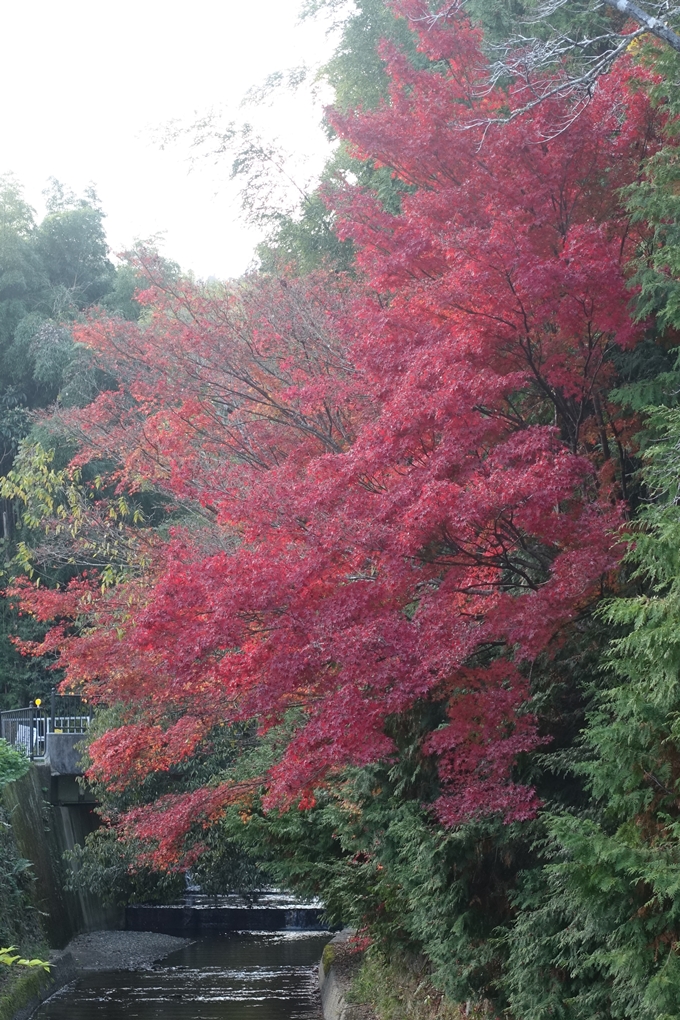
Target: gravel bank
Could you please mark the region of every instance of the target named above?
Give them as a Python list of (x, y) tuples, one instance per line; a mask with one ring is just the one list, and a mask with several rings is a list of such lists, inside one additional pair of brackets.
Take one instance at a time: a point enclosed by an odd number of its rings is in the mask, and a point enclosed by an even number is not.
[(189, 944), (193, 940), (150, 932), (126, 931), (97, 931), (80, 935), (71, 941), (62, 953), (71, 954), (79, 971), (132, 970), (144, 967)]

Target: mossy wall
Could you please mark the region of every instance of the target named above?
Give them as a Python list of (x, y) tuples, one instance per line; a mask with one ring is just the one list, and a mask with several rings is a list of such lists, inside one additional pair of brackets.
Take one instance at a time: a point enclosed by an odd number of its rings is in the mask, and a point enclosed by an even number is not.
[(7, 813), (0, 802), (0, 946), (21, 946), (22, 954), (34, 956), (36, 948), (44, 944), (44, 936), (40, 926), (38, 913), (31, 904), (31, 871), (17, 847)]
[(49, 766), (32, 764), (28, 774), (4, 787), (2, 791), (3, 803), (11, 824), (15, 841), (20, 853), (30, 862), (32, 871), (31, 896), (35, 907), (40, 911), (47, 940), (52, 947), (61, 948), (79, 931), (119, 927), (120, 916), (118, 910), (104, 907), (89, 894), (67, 891), (67, 870), (69, 866), (64, 860), (64, 852), (83, 842), (86, 835), (96, 827), (97, 819), (88, 805), (76, 804), (65, 806), (50, 805), (49, 798), (51, 777)]
[(50, 977), (44, 970), (40, 969), (25, 970), (21, 968), (13, 968), (11, 973), (6, 976), (0, 989), (0, 1020), (14, 1020), (19, 1012), (30, 1003), (39, 1000), (42, 992), (50, 987)]

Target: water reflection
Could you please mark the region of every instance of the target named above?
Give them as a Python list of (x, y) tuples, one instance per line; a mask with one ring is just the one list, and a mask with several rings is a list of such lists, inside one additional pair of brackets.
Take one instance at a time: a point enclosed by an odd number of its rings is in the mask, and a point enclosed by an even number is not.
[(283, 932), (212, 935), (175, 953), (146, 971), (120, 971), (92, 974), (63, 989), (42, 1005), (35, 1016), (38, 1020), (173, 1020), (321, 1020), (321, 1011), (317, 980), (317, 967), (324, 946), (331, 937), (328, 933)]

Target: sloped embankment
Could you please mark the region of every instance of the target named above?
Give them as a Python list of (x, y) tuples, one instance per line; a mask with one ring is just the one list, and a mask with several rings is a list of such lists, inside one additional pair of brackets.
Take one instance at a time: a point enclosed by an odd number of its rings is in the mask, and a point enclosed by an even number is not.
[(325, 948), (319, 968), (319, 974), (324, 1020), (426, 1020), (495, 1020), (495, 1014), (487, 1007), (452, 1003), (430, 982), (424, 958), (404, 957), (390, 960), (376, 953), (359, 951), (350, 941), (352, 932), (348, 928), (337, 935)]

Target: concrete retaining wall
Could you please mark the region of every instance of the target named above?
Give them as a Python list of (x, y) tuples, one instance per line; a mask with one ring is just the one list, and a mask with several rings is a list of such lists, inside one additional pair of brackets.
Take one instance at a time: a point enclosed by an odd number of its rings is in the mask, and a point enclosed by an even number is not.
[(52, 773), (75, 776), (84, 774), (79, 762), (82, 757), (81, 745), (85, 738), (85, 734), (49, 733), (46, 736), (46, 749), (45, 754), (46, 764), (50, 765)]
[(265, 931), (292, 930), (299, 929), (325, 931), (327, 927), (322, 921), (322, 909), (314, 907), (299, 907), (291, 909), (267, 906), (226, 906), (158, 905), (132, 904), (125, 909), (125, 927), (129, 930), (196, 936), (214, 930), (229, 931), (260, 930)]
[(88, 804), (62, 806), (51, 805), (48, 800), (52, 776), (49, 766), (32, 764), (28, 773), (20, 779), (5, 786), (2, 791), (3, 802), (9, 816), (16, 845), (22, 856), (31, 862), (33, 878), (32, 895), (34, 904), (43, 916), (43, 924), (49, 944), (55, 948), (63, 947), (77, 932), (123, 926), (119, 910), (105, 907), (93, 896), (80, 892), (71, 892), (65, 889), (68, 865), (63, 858), (64, 852), (84, 842), (85, 836), (97, 826), (97, 819)]
[(347, 998), (355, 978), (361, 966), (363, 954), (355, 951), (347, 944), (353, 933), (353, 929), (344, 929), (335, 936), (325, 948), (319, 967), (319, 980), (324, 1020), (376, 1020), (375, 1014), (371, 1007), (364, 1003), (349, 1002)]

